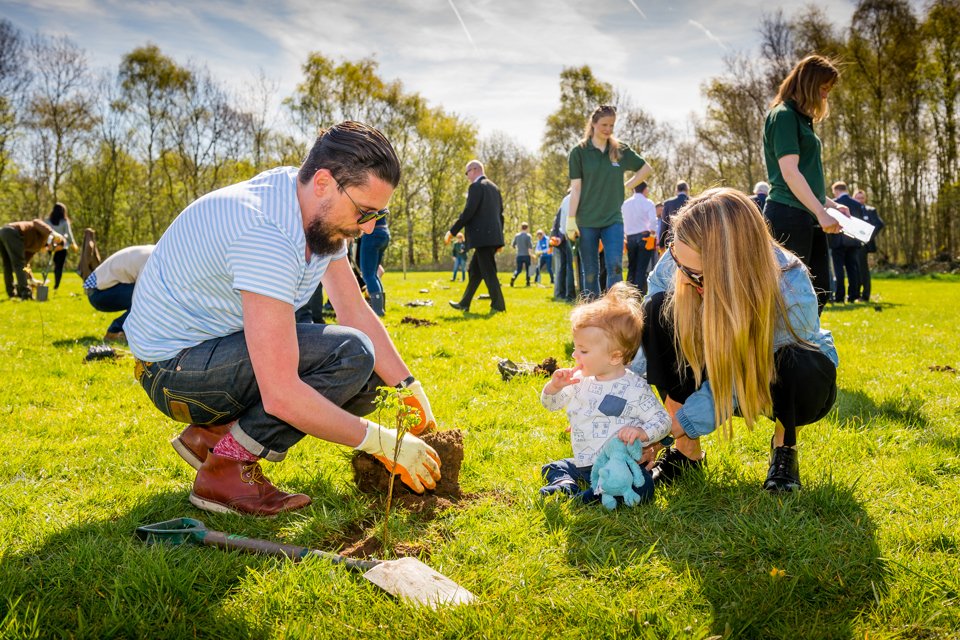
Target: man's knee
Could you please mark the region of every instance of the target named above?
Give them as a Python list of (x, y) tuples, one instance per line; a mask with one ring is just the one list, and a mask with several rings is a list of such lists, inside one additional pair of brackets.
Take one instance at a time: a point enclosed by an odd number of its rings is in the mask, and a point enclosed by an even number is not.
[(340, 350), (341, 359), (345, 367), (356, 371), (359, 378), (367, 381), (373, 373), (375, 362), (375, 349), (371, 340), (367, 335), (357, 330), (343, 327), (347, 332)]
[(359, 384), (366, 381), (373, 371), (375, 360), (375, 351), (371, 339), (359, 330), (339, 325), (313, 324), (298, 324), (297, 329), (300, 352), (300, 377), (309, 377), (311, 373), (322, 373), (325, 377), (332, 373), (355, 381)]

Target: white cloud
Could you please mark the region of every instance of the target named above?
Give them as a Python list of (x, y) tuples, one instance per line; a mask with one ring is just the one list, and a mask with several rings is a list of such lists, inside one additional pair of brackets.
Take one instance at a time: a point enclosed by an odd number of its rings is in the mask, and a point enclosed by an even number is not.
[(719, 45), (722, 49), (726, 50), (727, 48), (726, 44), (716, 36), (708, 29), (698, 22), (693, 20), (688, 20), (688, 23), (703, 32), (707, 37), (709, 39)]
[[(593, 0), (590, 4), (573, 0), (430, 0), (271, 0), (195, 0), (185, 3), (174, 0), (0, 0), (0, 13), (25, 30), (67, 35), (89, 52), (93, 63), (115, 69), (122, 55), (151, 41), (181, 64), (191, 61), (208, 66), (215, 77), (234, 86), (255, 76), (261, 67), (279, 86), (279, 97), (290, 94), (302, 77), (300, 68), (309, 52), (316, 51), (333, 58), (376, 58), (383, 78), (401, 80), (406, 88), (421, 93), (430, 103), (474, 120), (484, 133), (501, 130), (530, 148), (538, 148), (546, 116), (558, 106), (559, 72), (566, 66), (589, 65), (597, 77), (618, 87), (656, 117), (682, 126), (690, 111), (701, 112), (700, 82), (723, 72), (721, 48), (746, 51), (756, 47), (760, 14), (782, 7), (788, 18), (804, 7), (808, 0), (777, 0), (760, 8), (751, 0), (672, 0), (669, 4), (633, 0)], [(848, 24), (853, 5), (846, 0), (819, 0), (836, 26)], [(909, 0), (918, 13), (922, 0)]]

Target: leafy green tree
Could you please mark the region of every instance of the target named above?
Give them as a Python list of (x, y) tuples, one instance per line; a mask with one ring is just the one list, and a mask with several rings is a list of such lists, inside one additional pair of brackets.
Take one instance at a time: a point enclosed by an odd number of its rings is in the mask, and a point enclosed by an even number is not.
[(545, 131), (541, 147), (541, 159), (546, 190), (562, 196), (569, 185), (569, 177), (567, 161), (569, 151), (583, 136), (586, 120), (598, 105), (613, 103), (614, 91), (611, 85), (596, 78), (590, 67), (585, 65), (581, 67), (567, 67), (562, 70), (560, 76), (560, 103), (558, 109), (547, 117)]
[(937, 185), (934, 226), (939, 235), (936, 241), (937, 251), (953, 257), (960, 251), (960, 167), (958, 141), (958, 110), (960, 106), (960, 0), (936, 0), (930, 7), (921, 28), (922, 40), (926, 45), (926, 57), (921, 69), (921, 76), (924, 88), (923, 97), (929, 111), (934, 136)]

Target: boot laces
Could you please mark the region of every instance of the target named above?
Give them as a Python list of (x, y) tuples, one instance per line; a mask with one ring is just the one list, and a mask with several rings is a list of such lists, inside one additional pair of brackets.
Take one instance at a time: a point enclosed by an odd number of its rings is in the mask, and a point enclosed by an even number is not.
[(794, 450), (786, 447), (779, 447), (774, 450), (773, 462), (772, 466), (775, 468), (774, 477), (787, 477), (792, 475), (792, 466), (794, 455)]
[(241, 478), (246, 482), (252, 484), (252, 483), (263, 484), (266, 480), (261, 467), (258, 462), (253, 462), (242, 466)]

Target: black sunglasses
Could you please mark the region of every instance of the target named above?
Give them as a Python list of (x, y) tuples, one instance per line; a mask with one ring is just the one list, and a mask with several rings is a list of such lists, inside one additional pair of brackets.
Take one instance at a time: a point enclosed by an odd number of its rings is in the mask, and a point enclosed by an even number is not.
[(361, 225), (373, 220), (378, 220), (385, 217), (389, 214), (389, 209), (385, 208), (380, 210), (366, 210), (362, 209), (339, 182), (334, 177), (334, 179), (340, 190), (342, 192), (347, 196), (356, 208), (359, 214), (357, 223)]
[(679, 262), (674, 251), (674, 246), (672, 241), (669, 246), (669, 252), (676, 266), (686, 277), (698, 287), (703, 288), (703, 272), (696, 272), (689, 269)]

